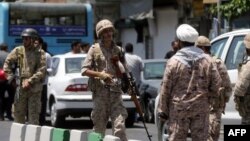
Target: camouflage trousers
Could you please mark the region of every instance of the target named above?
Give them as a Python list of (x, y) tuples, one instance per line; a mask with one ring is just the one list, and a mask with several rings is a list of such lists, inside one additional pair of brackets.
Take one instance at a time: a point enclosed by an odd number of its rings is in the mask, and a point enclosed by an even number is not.
[(24, 124), (26, 121), (25, 117), (26, 117), (28, 111), (28, 123), (30, 124), (39, 125), (39, 116), (41, 108), (41, 91), (35, 92), (31, 92), (27, 90), (20, 89), (19, 100), (15, 95), (13, 114), (14, 112), (14, 120), (15, 122)]
[(104, 136), (105, 134), (106, 126), (110, 117), (112, 125), (112, 134), (115, 136), (119, 137), (122, 141), (126, 141), (128, 140), (126, 136), (125, 127), (125, 118), (126, 120), (128, 114), (127, 113), (126, 109), (123, 105), (122, 99), (121, 94), (122, 96), (122, 92), (112, 92), (108, 89), (107, 88), (103, 88), (96, 91), (93, 95), (93, 100), (94, 104), (93, 109), (91, 114), (91, 118), (93, 122), (94, 126), (93, 128), (94, 132), (100, 133)]
[[(172, 117), (168, 123), (169, 129), (168, 128), (169, 134), (169, 140), (167, 141), (186, 141), (187, 139), (189, 130), (191, 131), (191, 135), (192, 141), (207, 141), (208, 133), (208, 113), (201, 113), (191, 117), (177, 117), (179, 118)], [(171, 116), (171, 113), (170, 114)]]
[(222, 110), (217, 110), (215, 111), (210, 111), (209, 120), (209, 134), (208, 141), (218, 141), (219, 139), (220, 134), (221, 122), (221, 118)]

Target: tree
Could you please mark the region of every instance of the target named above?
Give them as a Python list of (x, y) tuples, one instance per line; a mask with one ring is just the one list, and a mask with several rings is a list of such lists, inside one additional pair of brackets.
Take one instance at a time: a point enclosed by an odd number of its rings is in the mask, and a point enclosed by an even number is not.
[[(245, 14), (246, 13), (250, 11), (250, 0), (231, 0), (231, 1), (220, 5), (219, 9), (222, 17), (226, 18), (228, 21), (230, 25), (231, 28), (232, 20), (233, 20), (238, 17)], [(210, 11), (214, 16), (217, 12), (217, 7), (215, 5), (210, 8)]]

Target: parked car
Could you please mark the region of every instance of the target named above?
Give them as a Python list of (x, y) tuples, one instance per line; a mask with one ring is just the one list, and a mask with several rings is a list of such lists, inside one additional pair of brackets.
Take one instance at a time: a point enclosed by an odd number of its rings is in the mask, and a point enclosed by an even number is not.
[[(86, 58), (86, 54), (74, 54), (72, 55), (68, 54), (66, 55), (57, 55), (52, 57), (52, 68), (49, 72), (48, 84), (47, 105), (47, 112), (50, 116), (51, 120), (51, 125), (56, 127), (62, 125), (66, 117), (71, 116), (72, 118), (76, 118), (84, 116), (90, 116), (91, 111), (93, 107), (92, 97), (92, 93), (88, 89), (88, 76), (81, 76), (81, 67), (82, 61)], [(130, 100), (130, 96), (126, 94), (122, 95), (124, 105), (128, 112), (128, 117), (126, 121), (126, 126), (133, 126), (136, 113), (136, 109), (134, 105), (133, 101)]]
[(143, 60), (143, 70), (141, 74), (141, 84), (139, 89), (140, 93), (140, 99), (143, 111), (144, 111), (144, 117), (146, 122), (154, 122), (154, 107), (155, 99), (158, 93), (162, 79), (166, 64), (167, 60), (165, 59), (145, 59), (147, 60)]
[[(211, 41), (212, 46), (211, 49), (212, 54), (218, 57), (224, 61), (227, 68), (230, 79), (233, 87), (234, 87), (238, 77), (238, 70), (237, 70), (239, 63), (241, 63), (243, 59), (245, 52), (245, 48), (243, 42), (244, 36), (248, 33), (250, 33), (250, 29), (243, 29), (234, 31), (226, 33), (225, 33), (215, 38)], [(230, 99), (229, 103), (227, 103), (225, 111), (225, 114), (222, 114), (222, 118), (221, 129), (223, 129), (224, 125), (237, 124), (241, 124), (241, 118), (239, 114), (235, 109), (235, 104), (233, 100), (233, 95)], [(166, 124), (159, 120), (156, 116), (155, 121), (158, 131), (158, 140), (161, 141), (166, 141), (168, 137)], [(158, 104), (159, 96), (156, 97), (155, 108), (156, 106), (157, 108)], [(156, 108), (155, 109), (155, 115), (158, 115), (157, 114)]]

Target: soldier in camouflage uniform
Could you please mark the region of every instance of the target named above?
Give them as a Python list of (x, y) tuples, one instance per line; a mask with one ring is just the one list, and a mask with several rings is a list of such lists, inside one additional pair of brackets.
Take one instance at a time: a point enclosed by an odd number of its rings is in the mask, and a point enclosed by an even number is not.
[(93, 93), (93, 100), (94, 106), (91, 114), (91, 118), (94, 124), (93, 131), (100, 133), (104, 136), (105, 134), (106, 126), (109, 119), (111, 117), (113, 135), (119, 137), (123, 141), (127, 141), (125, 130), (125, 120), (127, 117), (127, 112), (122, 102), (122, 94), (120, 76), (116, 73), (117, 68), (112, 60), (120, 55), (122, 49), (115, 45), (113, 40), (114, 30), (115, 30), (113, 24), (108, 20), (105, 19), (98, 22), (96, 26), (96, 32), (99, 39), (100, 37), (100, 42), (93, 45), (89, 50), (86, 58), (84, 61), (82, 68), (82, 75), (90, 76), (89, 83), (89, 87)]
[(242, 118), (242, 124), (246, 124), (249, 125), (250, 123), (250, 70), (249, 72), (250, 67), (250, 63), (249, 59), (250, 53), (250, 33), (249, 33), (245, 36), (244, 40), (244, 44), (246, 49), (246, 52), (247, 56), (245, 61), (244, 59), (241, 67), (241, 68), (239, 72), (239, 77), (237, 82), (236, 83), (234, 93), (234, 99), (236, 103), (236, 108), (239, 112), (239, 113)]
[[(23, 41), (23, 46), (19, 46), (13, 49), (10, 53), (6, 59), (4, 66), (4, 70), (7, 75), (7, 78), (10, 82), (15, 76), (17, 80), (18, 78), (17, 85), (17, 89), (14, 102), (14, 121), (18, 123), (25, 123), (25, 117), (28, 111), (28, 123), (38, 125), (39, 123), (39, 116), (41, 108), (41, 103), (40, 98), (41, 100), (42, 83), (45, 75), (46, 63), (45, 54), (43, 50), (34, 47), (34, 39), (38, 37), (37, 31), (31, 28), (28, 28), (23, 30), (21, 34)], [(16, 74), (14, 74), (12, 70), (14, 65), (16, 68)]]
[(222, 60), (214, 56), (212, 56), (210, 51), (211, 45), (210, 41), (207, 37), (203, 36), (199, 36), (195, 44), (196, 44), (197, 47), (201, 49), (212, 58), (213, 61), (216, 66), (222, 80), (222, 85), (218, 92), (220, 97), (216, 98), (213, 97), (209, 100), (211, 105), (210, 104), (209, 127), (209, 136), (208, 141), (218, 141), (220, 133), (221, 121), (221, 116), (225, 109), (226, 104), (229, 100), (232, 93), (231, 81), (227, 72), (227, 69), (225, 65), (222, 61)]
[(160, 97), (158, 110), (159, 116), (162, 120), (167, 120), (168, 127), (169, 141), (186, 141), (187, 136), (190, 129), (192, 141), (207, 141), (208, 136), (209, 120), (209, 104), (208, 99), (211, 97), (218, 97), (217, 92), (221, 84), (221, 79), (218, 72), (216, 68), (212, 62), (210, 57), (204, 53), (201, 49), (193, 46), (198, 37), (198, 32), (194, 28), (187, 24), (182, 24), (177, 28), (176, 32), (180, 48), (177, 52), (167, 63), (164, 75), (160, 93)]

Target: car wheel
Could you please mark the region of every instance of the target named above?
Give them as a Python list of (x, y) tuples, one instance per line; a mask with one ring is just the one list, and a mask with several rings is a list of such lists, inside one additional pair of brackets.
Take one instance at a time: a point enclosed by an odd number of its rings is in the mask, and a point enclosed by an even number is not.
[(61, 116), (58, 115), (55, 102), (53, 102), (50, 108), (50, 113), (51, 125), (55, 127), (61, 127), (59, 126), (63, 124), (62, 123), (65, 121), (65, 117)]
[(164, 122), (159, 119), (158, 122), (158, 130), (157, 128), (158, 132), (158, 141), (168, 141), (168, 138), (169, 136), (167, 132), (167, 126), (166, 122)]
[(136, 113), (134, 110), (133, 112), (129, 112), (128, 115), (128, 116), (125, 122), (126, 127), (132, 127), (134, 125)]

